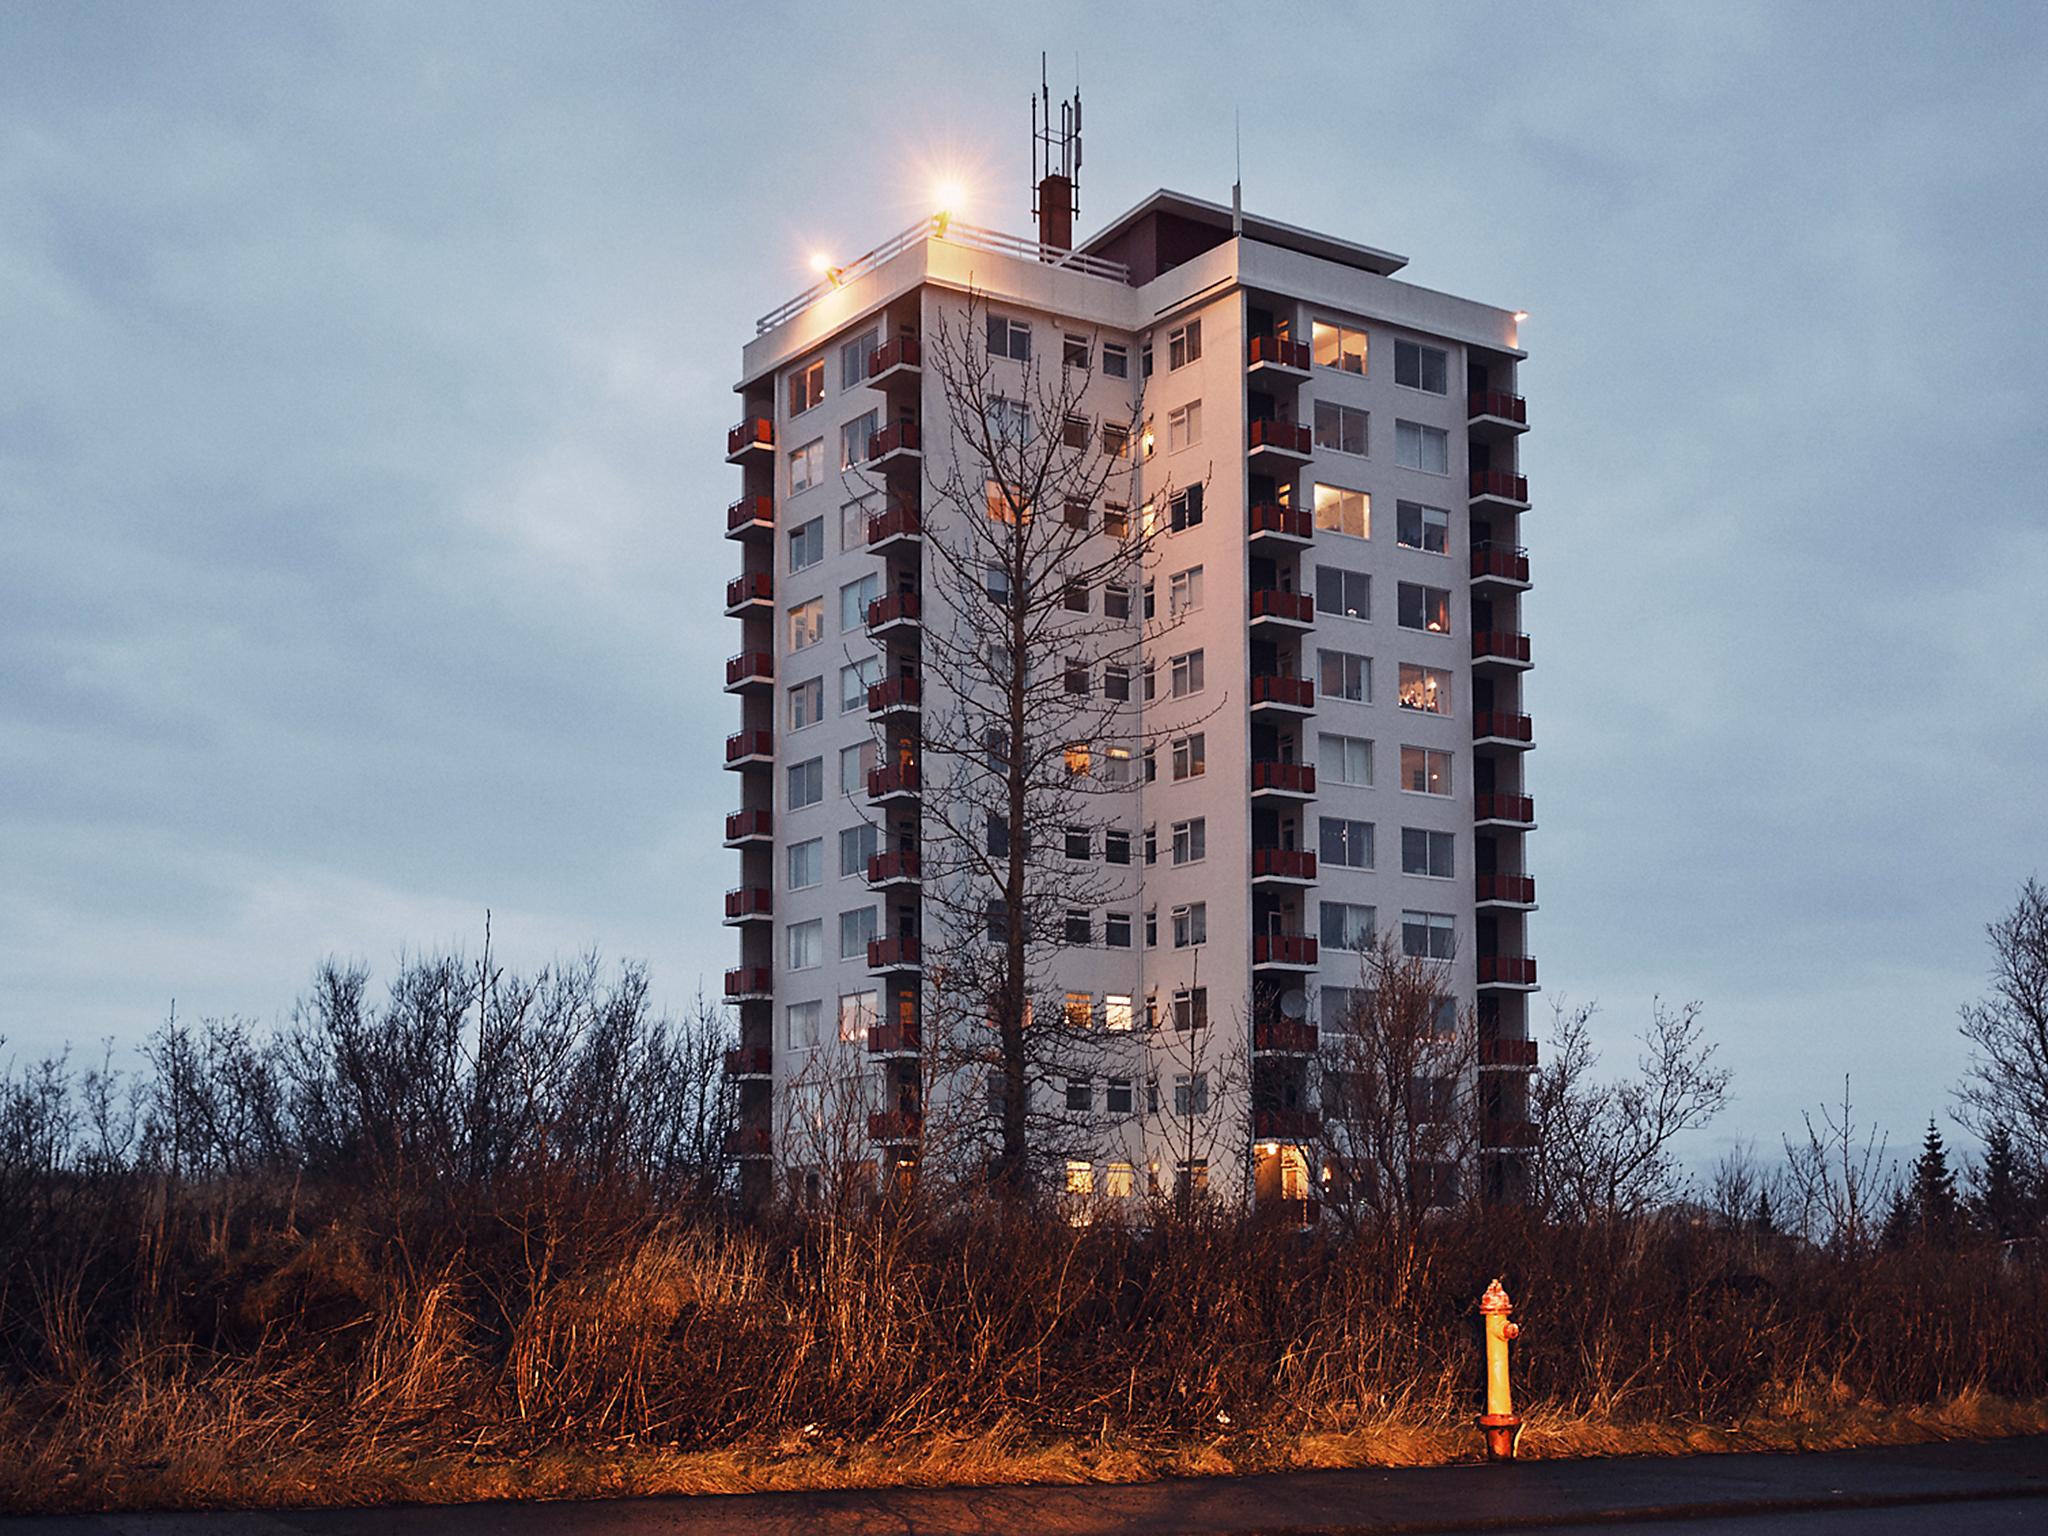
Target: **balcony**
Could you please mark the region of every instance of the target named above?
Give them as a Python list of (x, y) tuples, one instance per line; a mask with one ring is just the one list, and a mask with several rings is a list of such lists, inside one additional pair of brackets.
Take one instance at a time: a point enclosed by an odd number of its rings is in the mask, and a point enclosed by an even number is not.
[(1475, 823), (1482, 826), (1491, 825), (1529, 829), (1535, 826), (1533, 797), (1526, 795), (1491, 793), (1475, 794), (1474, 817)]
[(914, 675), (899, 675), (883, 679), (869, 686), (866, 693), (866, 709), (870, 718), (878, 718), (893, 713), (916, 713), (921, 708), (921, 679)]
[(744, 496), (728, 506), (726, 537), (730, 539), (745, 539), (771, 536), (774, 529), (774, 504), (771, 496)]
[(1526, 477), (1501, 470), (1475, 470), (1470, 473), (1469, 498), (1472, 503), (1486, 502), (1521, 509), (1529, 507), (1528, 483)]
[(867, 528), (867, 549), (870, 554), (884, 555), (922, 542), (921, 514), (915, 505), (898, 504), (870, 517)]
[(726, 458), (729, 463), (740, 464), (771, 459), (774, 451), (774, 432), (772, 419), (765, 416), (751, 416), (730, 429), (728, 433)]
[(1482, 1070), (1532, 1071), (1537, 1067), (1538, 1043), (1533, 1040), (1499, 1039), (1486, 1039), (1479, 1042), (1479, 1065)]
[(1252, 1113), (1254, 1140), (1296, 1141), (1314, 1139), (1321, 1134), (1321, 1116), (1316, 1110), (1255, 1108)]
[(1523, 591), (1530, 586), (1530, 568), (1526, 550), (1519, 547), (1484, 542), (1472, 547), (1470, 563), (1471, 580), (1475, 586), (1498, 586)]
[(1318, 953), (1318, 939), (1299, 933), (1278, 932), (1255, 934), (1253, 940), (1253, 968), (1297, 970), (1316, 968)]
[(1530, 640), (1525, 633), (1493, 630), (1475, 632), (1472, 638), (1472, 653), (1474, 664), (1503, 667), (1514, 670), (1525, 670), (1531, 665)]
[(731, 579), (726, 586), (726, 614), (730, 617), (744, 617), (752, 610), (770, 610), (773, 604), (773, 577), (768, 572), (750, 572)]
[(1314, 884), (1316, 877), (1316, 854), (1301, 850), (1255, 847), (1252, 851), (1252, 878), (1254, 882), (1264, 881), (1297, 884)]
[(1259, 1204), (1260, 1211), (1272, 1213), (1274, 1219), (1285, 1225), (1304, 1228), (1313, 1227), (1319, 1223), (1322, 1213), (1320, 1201), (1313, 1198), (1294, 1196), (1282, 1196), (1263, 1200)]
[(772, 890), (762, 886), (744, 886), (728, 890), (725, 894), (725, 912), (724, 923), (728, 925), (769, 920), (772, 916)]
[(1250, 592), (1249, 621), (1253, 627), (1265, 624), (1277, 627), (1310, 628), (1314, 623), (1314, 607), (1312, 598), (1308, 594), (1274, 589), (1256, 588)]
[(1248, 425), (1248, 457), (1253, 463), (1272, 462), (1300, 463), (1308, 461), (1313, 452), (1311, 429), (1306, 424), (1274, 420), (1253, 419)]
[(1306, 379), (1311, 372), (1311, 351), (1307, 343), (1271, 336), (1254, 336), (1249, 341), (1247, 355), (1248, 371), (1265, 378), (1279, 378)]
[(1481, 711), (1474, 714), (1474, 738), (1476, 744), (1505, 747), (1514, 750), (1526, 750), (1533, 745), (1533, 724), (1530, 716), (1511, 712)]
[(915, 1143), (921, 1137), (922, 1117), (920, 1112), (913, 1110), (874, 1111), (868, 1115), (868, 1132), (871, 1139), (882, 1144), (898, 1144)]
[(915, 760), (885, 765), (869, 771), (867, 782), (868, 798), (873, 801), (880, 802), (917, 797), (921, 791), (919, 764)]
[(921, 1054), (921, 1032), (917, 1022), (879, 1023), (871, 1027), (867, 1035), (866, 1048), (870, 1055), (881, 1057), (915, 1056)]
[(1316, 770), (1312, 765), (1291, 763), (1254, 761), (1251, 765), (1250, 793), (1253, 798), (1313, 799), (1316, 792)]
[(1526, 431), (1528, 426), (1526, 402), (1522, 396), (1499, 391), (1472, 391), (1468, 397), (1468, 427), (1497, 433), (1516, 434)]
[(738, 847), (758, 842), (773, 841), (773, 812), (766, 809), (743, 809), (728, 813), (725, 822), (725, 846)]
[(724, 973), (724, 997), (731, 1001), (744, 1001), (770, 998), (772, 994), (771, 968), (763, 966), (731, 968)]
[(730, 770), (772, 765), (774, 754), (773, 733), (767, 730), (746, 730), (727, 736), (725, 752), (725, 767)]
[(772, 1155), (771, 1133), (767, 1126), (737, 1127), (728, 1132), (725, 1141), (725, 1150), (728, 1156), (740, 1159), (766, 1159)]
[(773, 687), (774, 667), (772, 654), (765, 652), (743, 652), (728, 658), (725, 670), (725, 692), (740, 693)]
[(867, 458), (864, 462), (867, 468), (882, 468), (919, 461), (922, 457), (919, 424), (914, 421), (900, 420), (876, 433), (870, 441)]
[(878, 638), (894, 633), (914, 631), (921, 626), (921, 597), (917, 591), (903, 591), (876, 599), (867, 606), (866, 623), (871, 637)]
[(921, 373), (921, 345), (916, 336), (900, 336), (877, 348), (869, 360), (867, 382), (871, 385), (882, 386), (916, 378)]
[(1276, 675), (1254, 675), (1250, 680), (1250, 707), (1253, 711), (1268, 710), (1298, 713), (1313, 712), (1315, 705), (1314, 683), (1309, 679)]
[(867, 950), (867, 968), (872, 972), (921, 971), (921, 943), (916, 936), (905, 935), (891, 938), (878, 938), (869, 940)]
[(1285, 546), (1309, 543), (1314, 537), (1313, 517), (1308, 511), (1269, 503), (1252, 506), (1248, 519), (1248, 541), (1255, 544), (1265, 540)]
[(894, 851), (878, 853), (868, 859), (866, 867), (866, 884), (875, 887), (916, 884), (921, 881), (921, 855), (917, 849), (903, 849)]
[(727, 1050), (724, 1054), (724, 1075), (734, 1079), (758, 1079), (772, 1077), (772, 1051), (766, 1046), (753, 1046)]
[(1525, 1150), (1536, 1146), (1538, 1128), (1528, 1121), (1509, 1121), (1499, 1117), (1482, 1117), (1480, 1138), (1482, 1150)]
[(1532, 910), (1536, 905), (1536, 883), (1534, 877), (1525, 875), (1483, 874), (1476, 877), (1476, 905), (1483, 907), (1508, 907)]
[(1532, 957), (1501, 954), (1479, 955), (1477, 981), (1480, 986), (1514, 990), (1535, 990), (1537, 986), (1537, 963)]
[(1253, 1054), (1313, 1055), (1318, 1048), (1319, 1035), (1317, 1026), (1309, 1022), (1279, 1018), (1254, 1020), (1252, 1042)]

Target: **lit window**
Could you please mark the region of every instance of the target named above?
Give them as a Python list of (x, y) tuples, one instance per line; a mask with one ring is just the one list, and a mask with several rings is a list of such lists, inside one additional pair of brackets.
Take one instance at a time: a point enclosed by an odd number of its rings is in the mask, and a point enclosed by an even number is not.
[(1201, 776), (1206, 772), (1205, 733), (1196, 732), (1173, 740), (1171, 746), (1172, 780), (1179, 781)]
[[(1134, 1027), (1133, 1000), (1130, 995), (1110, 994), (1104, 997), (1104, 1029), (1109, 1032), (1128, 1032)], [(1128, 914), (1124, 915), (1128, 926)]]
[[(1094, 1170), (1091, 1163), (1074, 1160), (1066, 1163), (1065, 1180), (1066, 1193), (1071, 1197), (1082, 1198), (1092, 1196), (1094, 1189)], [(1068, 1109), (1084, 1111), (1089, 1108), (1090, 1084), (1087, 1078), (1069, 1079), (1067, 1090)]]
[(1367, 373), (1368, 351), (1368, 337), (1364, 330), (1316, 320), (1312, 324), (1312, 352), (1315, 365), (1361, 375)]
[(789, 626), (789, 650), (799, 651), (817, 643), (823, 637), (823, 598), (816, 598), (794, 605), (788, 610)]
[(810, 362), (793, 372), (788, 379), (789, 414), (793, 417), (812, 409), (822, 401), (824, 393), (824, 363), (821, 358)]
[(1100, 433), (1101, 452), (1111, 457), (1121, 459), (1129, 457), (1131, 434), (1127, 424), (1104, 423)]
[(1316, 570), (1316, 606), (1317, 612), (1367, 621), (1370, 617), (1370, 578), (1367, 573), (1331, 566), (1317, 565)]
[(1401, 627), (1442, 634), (1450, 633), (1449, 594), (1448, 590), (1403, 582), (1398, 584), (1397, 621)]
[(839, 1038), (845, 1042), (865, 1041), (878, 1018), (879, 994), (873, 990), (839, 996)]
[(1397, 340), (1395, 344), (1395, 383), (1399, 385), (1441, 395), (1448, 394), (1448, 356), (1445, 350), (1406, 340)]
[(1088, 1030), (1093, 1026), (1094, 1006), (1093, 993), (1068, 991), (1064, 997), (1064, 1017), (1068, 1027), (1077, 1030)]
[(1314, 441), (1318, 448), (1361, 456), (1368, 454), (1369, 412), (1322, 399), (1314, 403)]
[(1440, 714), (1448, 714), (1451, 707), (1451, 673), (1446, 670), (1401, 663), (1399, 669), (1399, 704), (1401, 708)]
[(1317, 483), (1314, 487), (1314, 518), (1317, 529), (1363, 539), (1370, 538), (1370, 497), (1368, 493), (1337, 486)]
[(1449, 473), (1448, 436), (1442, 429), (1413, 422), (1397, 420), (1396, 459), (1400, 466), (1440, 475)]
[(1091, 748), (1087, 742), (1067, 743), (1064, 752), (1064, 764), (1068, 776), (1088, 776), (1091, 770)]
[(1109, 783), (1122, 783), (1128, 781), (1130, 771), (1131, 751), (1128, 747), (1110, 746), (1105, 751), (1101, 774), (1103, 781)]
[(1448, 797), (1453, 791), (1453, 757), (1451, 753), (1404, 744), (1401, 749), (1401, 778), (1403, 791)]
[(1447, 510), (1400, 500), (1397, 504), (1397, 541), (1401, 546), (1443, 555), (1448, 552), (1450, 518)]

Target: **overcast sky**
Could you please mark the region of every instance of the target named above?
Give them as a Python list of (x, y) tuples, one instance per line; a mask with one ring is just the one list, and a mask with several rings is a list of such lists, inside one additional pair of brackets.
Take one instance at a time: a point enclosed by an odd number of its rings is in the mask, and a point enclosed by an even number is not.
[(1738, 1097), (1713, 1139), (1775, 1137), (1842, 1086), (1910, 1143), (1965, 1065), (1953, 1011), (1985, 984), (1983, 927), (2048, 860), (2047, 293), (2048, 12), (2036, 5), (1038, 5), (114, 6), (0, 5), (0, 1032), (5, 1056), (139, 1040), (168, 1010), (278, 1020), (329, 953), (386, 968), (402, 949), (478, 942), (488, 907), (500, 949), (525, 964), (589, 948), (646, 960), (670, 1006), (712, 990), (735, 951), (716, 901), (737, 867), (718, 839), (733, 788), (717, 761), (734, 713), (714, 663), (727, 652), (724, 429), (751, 320), (807, 284), (811, 249), (854, 255), (921, 215), (938, 174), (962, 176), (975, 222), (1028, 231), (1028, 101), (1043, 48), (1087, 102), (1084, 230), (1162, 185), (1227, 201), (1239, 106), (1247, 206), (1410, 256), (1411, 281), (1528, 312), (1533, 574), (1537, 953), (1549, 999), (1596, 1000), (1617, 1061), (1654, 995), (1703, 1001)]

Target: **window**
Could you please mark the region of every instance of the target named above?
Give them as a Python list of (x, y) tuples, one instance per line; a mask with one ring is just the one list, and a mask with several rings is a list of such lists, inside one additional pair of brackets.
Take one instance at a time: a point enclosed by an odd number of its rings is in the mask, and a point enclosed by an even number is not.
[(1067, 860), (1088, 861), (1092, 856), (1092, 830), (1085, 826), (1068, 826), (1064, 832), (1064, 853)]
[(985, 567), (984, 589), (989, 597), (998, 605), (1007, 606), (1010, 600), (1011, 585), (1008, 569), (1002, 565), (990, 564)]
[(839, 917), (839, 959), (865, 959), (868, 943), (878, 935), (878, 916), (876, 907), (870, 906), (841, 913)]
[(1373, 783), (1373, 745), (1372, 740), (1337, 734), (1319, 733), (1319, 777), (1329, 783), (1369, 786)]
[(1208, 1112), (1209, 1102), (1207, 1073), (1202, 1072), (1176, 1074), (1174, 1082), (1174, 1114), (1184, 1117), (1204, 1115)]
[(824, 363), (822, 358), (812, 361), (791, 373), (788, 380), (789, 415), (793, 417), (802, 414), (821, 403), (824, 395)]
[(1371, 658), (1355, 653), (1318, 649), (1319, 690), (1322, 696), (1366, 703), (1371, 703)]
[(1154, 579), (1149, 578), (1144, 581), (1142, 588), (1142, 618), (1148, 622), (1156, 618), (1155, 588), (1156, 584)]
[(1064, 585), (1062, 593), (1062, 606), (1066, 611), (1086, 614), (1092, 610), (1091, 589), (1085, 581), (1069, 581)]
[(1158, 942), (1158, 919), (1156, 909), (1147, 909), (1144, 915), (1144, 942), (1147, 949), (1156, 947)]
[(1206, 769), (1205, 746), (1205, 733), (1196, 732), (1186, 736), (1173, 739), (1171, 746), (1172, 777), (1175, 782), (1204, 775)]
[(992, 313), (987, 316), (986, 327), (989, 354), (993, 357), (1003, 357), (1022, 362), (1028, 362), (1031, 355), (1031, 328), (1028, 323)]
[(1070, 414), (1064, 417), (1061, 436), (1063, 445), (1073, 449), (1086, 449), (1090, 444), (1092, 437), (1091, 423), (1086, 415)]
[(824, 526), (822, 518), (815, 518), (791, 528), (788, 534), (788, 570), (795, 573), (819, 562), (824, 557)]
[(1320, 857), (1322, 863), (1330, 866), (1363, 869), (1374, 868), (1374, 830), (1373, 823), (1323, 816), (1319, 819)]
[(1128, 537), (1130, 530), (1130, 519), (1128, 507), (1118, 504), (1108, 504), (1103, 511), (1103, 532), (1106, 536), (1120, 540)]
[(793, 970), (813, 968), (822, 963), (822, 920), (814, 919), (790, 925), (787, 931), (788, 967)]
[(1176, 617), (1199, 610), (1203, 605), (1203, 566), (1197, 565), (1171, 575), (1169, 579), (1169, 615)]
[(807, 600), (788, 609), (789, 627), (789, 648), (792, 652), (804, 649), (818, 642), (823, 636), (823, 604), (821, 598)]
[(1104, 832), (1104, 863), (1128, 866), (1131, 862), (1131, 834), (1127, 828), (1106, 828)]
[(1208, 1161), (1205, 1157), (1179, 1161), (1176, 1165), (1175, 1184), (1176, 1199), (1206, 1199), (1209, 1190)]
[(1395, 381), (1397, 385), (1413, 388), (1440, 395), (1448, 394), (1448, 356), (1445, 350), (1398, 338), (1395, 344)]
[(1398, 701), (1401, 708), (1440, 714), (1448, 714), (1451, 707), (1451, 675), (1449, 671), (1403, 663), (1399, 666)]
[(879, 332), (873, 328), (862, 335), (841, 345), (840, 350), (842, 390), (849, 390), (866, 384), (871, 360), (879, 345)]
[(879, 994), (873, 990), (842, 995), (838, 999), (839, 1039), (844, 1042), (865, 1041), (878, 1018)]
[(1402, 872), (1406, 874), (1448, 879), (1454, 877), (1454, 833), (1405, 826), (1402, 831)]
[(1401, 749), (1401, 784), (1404, 791), (1432, 795), (1447, 796), (1453, 793), (1452, 753), (1404, 744)]
[(1338, 951), (1363, 952), (1373, 948), (1377, 911), (1371, 906), (1323, 900), (1320, 904), (1320, 942), (1322, 948)]
[(1105, 916), (1104, 943), (1107, 947), (1130, 948), (1132, 944), (1132, 918), (1129, 912), (1107, 912)]
[[(1103, 1023), (1106, 1030), (1112, 1032), (1129, 1032), (1133, 1026), (1133, 1000), (1130, 995), (1110, 994), (1103, 998)], [(1128, 928), (1128, 914), (1124, 914), (1125, 921)]]
[(823, 458), (821, 437), (792, 450), (789, 455), (790, 492), (794, 494), (805, 490), (818, 483), (822, 476)]
[(1171, 410), (1168, 414), (1168, 451), (1176, 451), (1198, 444), (1201, 439), (1201, 402), (1197, 400)]
[(841, 878), (864, 877), (869, 859), (879, 853), (879, 829), (871, 824), (863, 823), (855, 827), (842, 829), (839, 833), (839, 856), (838, 873)]
[(1069, 742), (1064, 747), (1064, 765), (1067, 775), (1076, 777), (1088, 776), (1091, 769), (1092, 754), (1090, 744), (1083, 742)]
[(815, 757), (805, 761), (790, 765), (787, 769), (788, 800), (791, 810), (804, 808), (823, 801), (822, 757)]
[(1330, 1033), (1351, 1034), (1362, 1032), (1360, 1026), (1370, 1020), (1375, 1006), (1375, 993), (1370, 989), (1327, 986), (1320, 989), (1318, 1010), (1322, 1029)]
[(1368, 351), (1367, 333), (1360, 329), (1317, 320), (1312, 323), (1312, 344), (1313, 360), (1317, 366), (1363, 375), (1367, 373)]
[(1337, 486), (1317, 483), (1314, 487), (1314, 518), (1317, 529), (1363, 539), (1370, 538), (1370, 497), (1368, 493)]
[(1172, 493), (1169, 499), (1169, 526), (1176, 533), (1198, 525), (1203, 521), (1205, 496), (1204, 487), (1201, 483), (1195, 483)]
[(1143, 852), (1145, 864), (1149, 866), (1157, 863), (1158, 855), (1156, 825), (1148, 825), (1144, 830)]
[(1119, 378), (1128, 378), (1129, 368), (1128, 348), (1125, 344), (1105, 342), (1102, 347), (1101, 370), (1105, 376)]
[(1206, 857), (1206, 818), (1194, 818), (1172, 824), (1171, 832), (1172, 864), (1179, 865), (1200, 861)]
[(1397, 501), (1397, 541), (1401, 546), (1438, 554), (1448, 554), (1450, 516), (1446, 510), (1406, 501)]
[(822, 678), (813, 678), (787, 688), (789, 728), (793, 731), (801, 730), (817, 723), (822, 718), (823, 704)]
[(1070, 908), (1065, 911), (1063, 925), (1063, 937), (1065, 942), (1072, 945), (1089, 945), (1093, 943), (1093, 923), (1089, 911), (1084, 908)]
[(984, 743), (985, 764), (991, 771), (1006, 772), (1009, 760), (1009, 741), (1007, 731), (999, 727), (991, 727), (985, 732)]
[(1314, 403), (1314, 439), (1316, 447), (1364, 457), (1368, 452), (1369, 412), (1322, 399)]
[(1401, 627), (1442, 634), (1450, 633), (1449, 594), (1447, 590), (1402, 581), (1397, 587), (1397, 621)]
[(820, 1042), (822, 1003), (817, 1001), (788, 1004), (785, 1012), (787, 1041), (792, 1048), (816, 1047)]
[(1370, 619), (1370, 579), (1367, 573), (1331, 566), (1317, 565), (1316, 570), (1316, 607), (1319, 612), (1361, 620)]
[(1105, 783), (1123, 783), (1129, 780), (1131, 753), (1130, 748), (1112, 745), (1105, 749), (1101, 777)]
[(1449, 960), (1455, 952), (1455, 923), (1453, 915), (1418, 911), (1404, 911), (1402, 915), (1402, 936), (1403, 952), (1405, 956)]
[(879, 428), (879, 412), (871, 411), (841, 426), (841, 470), (866, 462), (872, 455), (872, 442)]
[(867, 688), (881, 679), (881, 662), (878, 657), (870, 656), (840, 668), (840, 710), (842, 714), (865, 708)]
[(1086, 369), (1091, 365), (1091, 345), (1088, 336), (1065, 333), (1063, 337), (1062, 363), (1064, 367)]
[(1171, 657), (1169, 664), (1171, 697), (1185, 697), (1202, 691), (1204, 684), (1203, 650), (1198, 649)]
[(807, 888), (819, 884), (822, 878), (822, 839), (811, 839), (789, 845), (787, 852), (788, 884), (792, 890)]
[(992, 810), (985, 815), (985, 849), (991, 855), (997, 857), (1007, 857), (1011, 846), (1010, 829), (1008, 819)]
[(1107, 663), (1103, 670), (1103, 694), (1106, 699), (1119, 702), (1127, 702), (1131, 696), (1130, 667), (1123, 663)]
[[(1104, 1108), (1107, 1113), (1115, 1115), (1128, 1115), (1133, 1112), (1134, 1104), (1133, 1084), (1131, 1078), (1108, 1078), (1106, 1088)], [(1132, 1191), (1132, 1167), (1128, 1164), (1111, 1164), (1108, 1169), (1107, 1192), (1111, 1197), (1128, 1197)]]
[(998, 396), (987, 401), (986, 415), (990, 433), (999, 441), (1020, 445), (1030, 437), (1031, 421), (1029, 407), (1022, 402)]
[(1101, 452), (1108, 456), (1119, 459), (1128, 458), (1130, 450), (1130, 428), (1124, 424), (1104, 423), (1100, 433)]
[(1131, 610), (1131, 588), (1127, 582), (1109, 582), (1104, 585), (1103, 608), (1105, 618), (1124, 620), (1129, 618)]
[(1447, 474), (1449, 467), (1447, 434), (1441, 429), (1413, 422), (1397, 420), (1396, 460), (1401, 466), (1436, 474)]
[(1173, 935), (1173, 948), (1185, 948), (1206, 943), (1206, 904), (1198, 902), (1174, 907), (1171, 914)]
[(1153, 375), (1154, 369), (1153, 345), (1149, 338), (1141, 346), (1141, 377), (1148, 379)]
[(1170, 331), (1168, 341), (1169, 371), (1176, 370), (1198, 360), (1201, 355), (1201, 321), (1197, 319)]

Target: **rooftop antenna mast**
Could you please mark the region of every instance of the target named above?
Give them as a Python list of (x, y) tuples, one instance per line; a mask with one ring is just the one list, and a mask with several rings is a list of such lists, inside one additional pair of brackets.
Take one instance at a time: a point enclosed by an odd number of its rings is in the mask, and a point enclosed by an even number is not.
[(1041, 54), (1041, 91), (1032, 98), (1033, 211), (1039, 230), (1041, 253), (1046, 259), (1073, 250), (1073, 228), (1078, 215), (1078, 175), (1082, 162), (1082, 109), (1078, 83), (1072, 97), (1059, 103), (1056, 123), (1047, 75), (1046, 54)]
[(1234, 108), (1235, 179), (1233, 184), (1232, 227), (1233, 236), (1241, 236), (1243, 232), (1242, 187), (1241, 108)]

